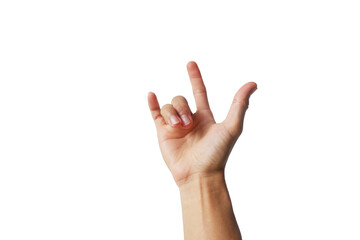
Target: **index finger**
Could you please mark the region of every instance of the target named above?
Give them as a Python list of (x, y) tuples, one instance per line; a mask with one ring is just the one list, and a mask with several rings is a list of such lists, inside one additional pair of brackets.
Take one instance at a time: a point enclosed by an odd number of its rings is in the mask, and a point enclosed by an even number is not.
[(191, 83), (197, 109), (198, 110), (210, 110), (206, 89), (199, 69), (195, 61), (191, 61), (187, 64), (187, 68)]

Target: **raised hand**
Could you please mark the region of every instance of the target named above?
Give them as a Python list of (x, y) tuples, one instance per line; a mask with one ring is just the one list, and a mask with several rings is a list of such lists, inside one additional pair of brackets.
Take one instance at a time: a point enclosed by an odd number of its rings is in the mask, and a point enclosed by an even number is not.
[(227, 116), (223, 122), (217, 124), (215, 121), (209, 105), (206, 89), (198, 67), (196, 63), (192, 61), (187, 64), (187, 68), (191, 83), (196, 104), (197, 111), (192, 114), (187, 101), (183, 96), (177, 96), (173, 98), (171, 104), (167, 104), (160, 108), (156, 95), (151, 92), (148, 95), (148, 104), (156, 126), (159, 144), (162, 155), (178, 186), (189, 180), (192, 176), (199, 175), (207, 176), (219, 172), (223, 172), (229, 155), (236, 141), (242, 132), (245, 113), (248, 107), (250, 95), (257, 89), (256, 83), (250, 82), (242, 86), (236, 93)]

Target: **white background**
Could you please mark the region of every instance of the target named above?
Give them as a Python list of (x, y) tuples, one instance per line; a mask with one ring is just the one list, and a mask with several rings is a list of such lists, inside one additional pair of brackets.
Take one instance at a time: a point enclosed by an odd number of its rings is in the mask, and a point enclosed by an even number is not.
[(223, 121), (235, 93), (247, 81), (257, 81), (258, 89), (252, 96), (245, 121), (245, 128), (228, 161), (226, 176), (235, 212), (244, 240), (317, 240), (360, 240), (359, 148), (360, 124), (359, 102), (360, 60), (360, 6), (357, 0), (315, 0), (287, 1), (283, 0), (219, 1), (26, 1), (0, 1), (0, 239), (176, 239), (183, 239), (183, 233), (179, 192), (159, 152), (155, 129), (147, 105), (147, 93), (154, 90), (161, 104), (169, 103), (175, 95), (185, 95), (194, 111), (195, 106), (185, 64), (192, 59), (198, 63), (207, 87), (210, 104), (216, 120)]

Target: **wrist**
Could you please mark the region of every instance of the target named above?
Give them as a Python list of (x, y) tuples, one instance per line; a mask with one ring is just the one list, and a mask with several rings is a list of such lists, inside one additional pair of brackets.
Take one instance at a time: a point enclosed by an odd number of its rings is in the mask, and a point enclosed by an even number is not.
[(234, 215), (229, 194), (226, 185), (223, 171), (207, 174), (199, 174), (193, 175), (188, 178), (179, 185), (184, 224), (184, 233), (185, 239), (241, 239), (241, 235)]
[(194, 192), (198, 192), (199, 190), (206, 191), (215, 192), (222, 191), (226, 190), (227, 191), (225, 179), (224, 170), (218, 170), (220, 171), (216, 171), (209, 173), (199, 173), (193, 174), (188, 177), (177, 182), (177, 184), (179, 188), (181, 194), (188, 194), (188, 195)]

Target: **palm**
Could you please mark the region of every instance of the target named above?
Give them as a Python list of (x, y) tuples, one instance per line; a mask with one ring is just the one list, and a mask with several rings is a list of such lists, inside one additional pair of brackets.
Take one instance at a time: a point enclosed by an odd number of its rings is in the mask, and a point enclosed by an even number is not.
[(191, 114), (192, 122), (188, 127), (174, 126), (167, 124), (167, 111), (162, 109), (161, 112), (155, 95), (149, 95), (149, 106), (156, 124), (159, 143), (162, 155), (176, 182), (186, 178), (192, 174), (199, 173), (211, 172), (224, 169), (226, 161), (235, 142), (242, 130), (242, 124), (245, 111), (247, 107), (248, 99), (254, 84), (246, 90), (238, 91), (226, 120), (221, 123), (216, 124), (209, 106), (204, 85), (196, 63), (190, 62), (188, 65), (188, 70), (192, 85), (197, 108), (197, 111), (193, 114), (188, 110)]
[(211, 112), (204, 112), (198, 111), (193, 116), (193, 126), (189, 129), (178, 129), (170, 127), (159, 130), (159, 142), (162, 155), (165, 160), (167, 165), (173, 174), (176, 181), (185, 178), (194, 173), (204, 171), (215, 170), (224, 167), (224, 163), (221, 159), (226, 159), (222, 151), (217, 150), (222, 149), (229, 143), (231, 139), (220, 124), (216, 124), (212, 116)]

